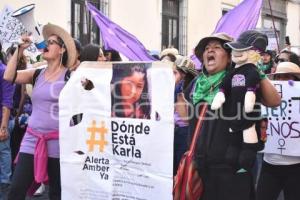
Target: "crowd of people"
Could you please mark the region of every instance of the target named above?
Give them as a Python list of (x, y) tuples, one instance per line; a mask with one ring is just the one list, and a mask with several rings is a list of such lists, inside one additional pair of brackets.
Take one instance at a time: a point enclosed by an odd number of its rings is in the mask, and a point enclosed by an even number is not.
[[(173, 175), (176, 175), (181, 159), (188, 149), (198, 119), (198, 115), (204, 103), (209, 104), (206, 117), (217, 116), (210, 120), (204, 120), (200, 136), (197, 142), (195, 160), (197, 164), (197, 169), (203, 181), (204, 192), (200, 200), (275, 200), (282, 190), (286, 200), (300, 200), (300, 157), (283, 156), (274, 154), (256, 154), (263, 149), (266, 139), (267, 119), (262, 117), (254, 123), (258, 136), (257, 145), (249, 150), (245, 157), (229, 161), (228, 157), (231, 146), (231, 136), (230, 123), (223, 116), (229, 115), (232, 111), (228, 100), (223, 104), (221, 110), (214, 110), (210, 106), (227, 74), (231, 74), (236, 64), (232, 59), (232, 48), (227, 48), (226, 44), (233, 42), (233, 38), (225, 33), (215, 33), (200, 40), (195, 49), (195, 54), (202, 64), (201, 69), (196, 69), (194, 63), (188, 56), (180, 55), (177, 49), (173, 48), (164, 49), (161, 53), (153, 56), (163, 62), (171, 62), (173, 66), (173, 71), (175, 83), (174, 98), (174, 157), (170, 158), (173, 162)], [(49, 198), (54, 200), (61, 199), (60, 170), (59, 155), (58, 97), (67, 80), (83, 61), (123, 61), (118, 51), (102, 49), (98, 44), (89, 44), (83, 47), (78, 40), (74, 39), (62, 28), (52, 24), (43, 26), (43, 35), (47, 45), (42, 54), (43, 62), (31, 65), (23, 52), (31, 43), (31, 38), (27, 35), (22, 36), (23, 43), (16, 47), (11, 46), (4, 54), (0, 48), (0, 97), (2, 108), (0, 112), (0, 199), (19, 200), (25, 199), (26, 195), (34, 193), (41, 183), (49, 183)], [(300, 63), (298, 55), (287, 49), (282, 50), (276, 55), (276, 51), (266, 50), (266, 46), (258, 52), (254, 43), (249, 49), (260, 54), (261, 58), (256, 64), (260, 79), (255, 92), (260, 95), (263, 106), (275, 107), (279, 105), (281, 100), (277, 91), (269, 79), (300, 81)], [(133, 64), (129, 71), (120, 76), (120, 69), (116, 67), (111, 85), (114, 86), (116, 80), (121, 84), (112, 87), (120, 93), (118, 97), (131, 92), (132, 88), (128, 88), (128, 80), (135, 85), (136, 94), (131, 98), (126, 100), (115, 98), (112, 104), (117, 103), (122, 108), (112, 112), (112, 117), (128, 117), (150, 119), (150, 101), (141, 101), (140, 95), (147, 89), (146, 68)], [(243, 142), (243, 134), (237, 133), (241, 135), (234, 139)], [(247, 159), (247, 167), (241, 164), (241, 159)], [(135, 110), (131, 110), (124, 105), (134, 105)], [(32, 91), (26, 86), (32, 84)]]

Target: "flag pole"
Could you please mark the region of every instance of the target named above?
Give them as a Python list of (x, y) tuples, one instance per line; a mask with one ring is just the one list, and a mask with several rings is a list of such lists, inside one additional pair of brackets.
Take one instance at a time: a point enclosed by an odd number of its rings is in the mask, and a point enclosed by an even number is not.
[(91, 37), (90, 39), (91, 35), (91, 29), (90, 31), (92, 24), (92, 16), (89, 16), (90, 14), (86, 6), (87, 6), (88, 2), (89, 4), (88, 0), (85, 0), (85, 5), (83, 9), (84, 9), (83, 13), (85, 16), (83, 17), (86, 17), (86, 24), (88, 35), (88, 42), (87, 44), (91, 43)]
[(269, 5), (270, 9), (271, 16), (272, 20), (273, 28), (275, 34), (277, 46), (277, 50), (279, 54), (280, 49), (279, 45), (278, 36), (275, 25), (273, 13), (271, 4), (270, 0), (268, 0)]

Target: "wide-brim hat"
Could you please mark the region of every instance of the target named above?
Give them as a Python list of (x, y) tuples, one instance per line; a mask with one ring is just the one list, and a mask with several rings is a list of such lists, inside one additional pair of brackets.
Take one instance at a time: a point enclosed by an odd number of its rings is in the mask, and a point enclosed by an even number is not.
[(76, 48), (74, 40), (68, 32), (62, 28), (56, 25), (48, 23), (48, 24), (43, 26), (43, 36), (46, 41), (51, 35), (56, 35), (62, 39), (64, 43), (67, 50), (68, 58), (67, 63), (67, 67), (72, 67), (76, 62)]
[(300, 67), (294, 63), (290, 62), (281, 62), (277, 65), (276, 70), (276, 72), (274, 73), (268, 74), (268, 76), (271, 80), (275, 78), (274, 77), (275, 75), (284, 74), (290, 74), (296, 76), (300, 81)]
[(202, 58), (206, 45), (207, 47), (208, 42), (212, 40), (218, 40), (222, 42), (230, 42), (234, 40), (233, 38), (226, 33), (222, 32), (220, 33), (215, 33), (210, 36), (202, 38), (199, 42), (195, 48), (195, 54), (199, 60), (200, 59), (202, 62)]

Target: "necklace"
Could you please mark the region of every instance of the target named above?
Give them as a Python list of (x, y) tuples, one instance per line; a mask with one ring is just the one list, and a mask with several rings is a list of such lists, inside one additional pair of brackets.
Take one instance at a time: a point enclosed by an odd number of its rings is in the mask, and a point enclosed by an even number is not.
[(52, 73), (48, 75), (50, 76), (46, 77), (47, 68), (46, 68), (44, 69), (43, 69), (42, 73), (39, 73), (41, 74), (37, 76), (43, 76), (44, 78), (44, 80), (38, 85), (34, 85), (34, 90), (37, 90), (41, 88), (46, 84), (49, 83), (47, 84), (51, 83), (50, 84), (57, 81), (57, 78), (54, 79), (55, 76), (56, 78), (57, 74), (62, 74), (58, 72), (62, 72), (63, 70), (63, 68), (60, 69), (53, 72), (54, 73)]
[[(59, 68), (54, 71), (55, 72), (50, 73), (48, 69), (48, 68), (45, 69), (44, 78), (46, 82), (52, 82), (56, 81), (57, 75), (61, 73), (60, 72), (64, 71), (63, 70), (63, 68)], [(48, 76), (47, 74), (48, 71)]]

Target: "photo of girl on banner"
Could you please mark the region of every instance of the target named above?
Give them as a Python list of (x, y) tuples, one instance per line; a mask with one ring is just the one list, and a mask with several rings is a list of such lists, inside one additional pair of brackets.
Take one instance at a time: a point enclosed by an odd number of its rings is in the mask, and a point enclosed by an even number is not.
[(111, 83), (111, 113), (112, 117), (132, 118), (145, 119), (150, 119), (151, 105), (150, 101), (150, 97), (148, 88), (147, 73), (147, 69), (151, 67), (151, 63), (119, 63), (117, 64), (113, 64), (113, 73)]

